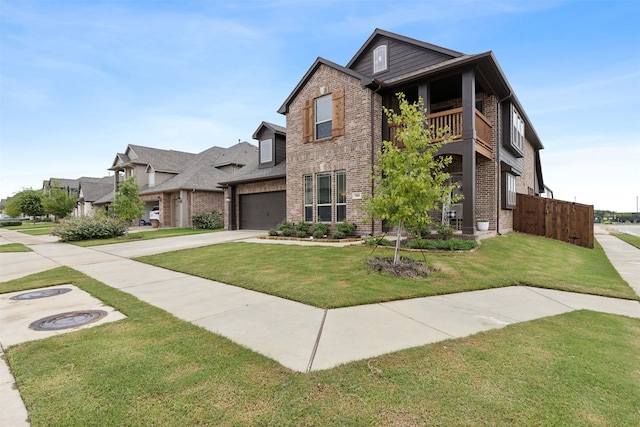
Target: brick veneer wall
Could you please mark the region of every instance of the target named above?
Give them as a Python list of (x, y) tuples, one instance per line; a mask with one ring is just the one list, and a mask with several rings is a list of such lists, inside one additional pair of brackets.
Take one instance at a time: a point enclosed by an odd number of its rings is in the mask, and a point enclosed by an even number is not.
[[(381, 143), (382, 123), (381, 97), (370, 90), (361, 86), (360, 80), (321, 64), (304, 87), (290, 105), (286, 120), (287, 124), (287, 179), (286, 184), (287, 196), (287, 219), (295, 223), (304, 219), (303, 176), (313, 175), (314, 207), (316, 199), (316, 174), (322, 172), (332, 172), (332, 203), (335, 203), (335, 171), (346, 170), (346, 216), (348, 221), (356, 223), (361, 234), (381, 231), (381, 223), (376, 222), (372, 231), (372, 222), (364, 223), (365, 215), (359, 208), (365, 201), (352, 198), (353, 194), (359, 192), (364, 196), (371, 194), (371, 154), (379, 149)], [(302, 143), (302, 108), (305, 100), (316, 98), (343, 88), (345, 99), (345, 135), (306, 143)], [(335, 205), (331, 221), (335, 223)], [(372, 95), (374, 120), (372, 129)], [(374, 138), (372, 148), (372, 130)]]

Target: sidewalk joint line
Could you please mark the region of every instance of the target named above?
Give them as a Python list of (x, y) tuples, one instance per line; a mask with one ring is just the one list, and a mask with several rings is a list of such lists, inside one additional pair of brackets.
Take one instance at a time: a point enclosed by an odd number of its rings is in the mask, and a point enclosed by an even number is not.
[(309, 362), (306, 369), (305, 373), (309, 373), (312, 367), (320, 341), (324, 325), (328, 311), (328, 309), (324, 309), (323, 315), (319, 329), (310, 358)]

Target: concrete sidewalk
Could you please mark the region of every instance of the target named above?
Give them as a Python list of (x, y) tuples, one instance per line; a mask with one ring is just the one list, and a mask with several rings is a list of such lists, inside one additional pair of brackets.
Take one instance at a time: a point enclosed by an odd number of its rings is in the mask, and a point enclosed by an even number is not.
[[(275, 360), (294, 371), (303, 372), (328, 369), (341, 364), (452, 338), (457, 338), (519, 322), (585, 309), (640, 318), (640, 302), (528, 287), (510, 287), (328, 310), (313, 307), (292, 301), (132, 261), (129, 257), (163, 252), (190, 247), (255, 238), (256, 232), (229, 231), (181, 238), (177, 237), (88, 248), (52, 242), (48, 238), (27, 236), (1, 229), (0, 241), (21, 241), (33, 249), (35, 253), (0, 254), (0, 282), (61, 265), (70, 266), (108, 285), (133, 295), (141, 300), (165, 310), (184, 320), (194, 323)], [(598, 234), (598, 239), (616, 267), (628, 272), (625, 277), (638, 293), (640, 276), (637, 272), (639, 250), (614, 237)]]

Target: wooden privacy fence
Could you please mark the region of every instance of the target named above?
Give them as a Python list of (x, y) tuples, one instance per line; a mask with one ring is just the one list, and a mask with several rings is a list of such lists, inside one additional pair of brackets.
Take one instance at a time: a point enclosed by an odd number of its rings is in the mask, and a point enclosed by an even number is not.
[(594, 230), (593, 226), (594, 216), (594, 209), (592, 205), (586, 205), (522, 194), (517, 194), (516, 207), (514, 214), (514, 230), (530, 234), (539, 235), (589, 248), (594, 248)]

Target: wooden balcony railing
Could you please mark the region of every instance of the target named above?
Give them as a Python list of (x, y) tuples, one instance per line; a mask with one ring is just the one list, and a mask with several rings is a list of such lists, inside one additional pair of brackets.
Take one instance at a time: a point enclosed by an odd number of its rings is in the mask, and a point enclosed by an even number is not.
[[(456, 108), (428, 115), (429, 126), (433, 126), (434, 132), (440, 129), (448, 129), (448, 133), (443, 138), (433, 134), (432, 141), (438, 142), (448, 137), (451, 142), (458, 142), (462, 140), (462, 108)], [(488, 158), (493, 159), (494, 155), (491, 140), (491, 134), (492, 126), (489, 120), (479, 111), (475, 109), (476, 145), (476, 151)], [(398, 124), (389, 124), (389, 141), (395, 141)]]

